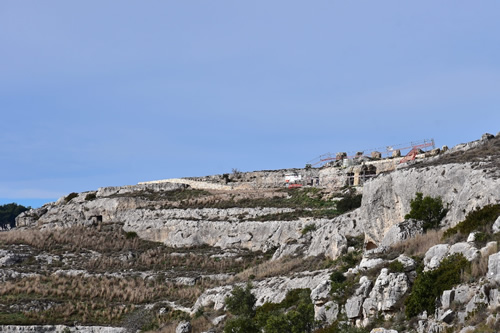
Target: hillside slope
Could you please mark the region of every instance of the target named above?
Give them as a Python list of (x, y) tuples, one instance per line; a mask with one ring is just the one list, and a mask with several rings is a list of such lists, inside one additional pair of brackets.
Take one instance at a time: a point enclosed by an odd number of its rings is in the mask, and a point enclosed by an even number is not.
[[(0, 288), (0, 323), (3, 331), (61, 332), (65, 330), (94, 332), (151, 331), (220, 332), (245, 325), (256, 331), (383, 332), (383, 327), (401, 332), (458, 332), (470, 325), (470, 331), (486, 331), (481, 325), (487, 317), (490, 327), (496, 327), (499, 301), (500, 253), (496, 253), (500, 221), (500, 136), (484, 135), (482, 139), (380, 174), (360, 187), (346, 188), (343, 168), (329, 167), (307, 171), (321, 178), (321, 187), (282, 188), (279, 179), (286, 171), (258, 173), (240, 174), (235, 186), (223, 187), (217, 184), (228, 181), (228, 176), (213, 176), (195, 179), (104, 188), (91, 192), (69, 194), (55, 202), (17, 216), (17, 229), (0, 233), (0, 277), (4, 281)], [(418, 191), (431, 198), (441, 198), (448, 209), (437, 230), (424, 231), (422, 221), (405, 218)], [(227, 298), (243, 296), (245, 291), (255, 296), (255, 311), (243, 315), (228, 305)], [(197, 189), (198, 182), (209, 184)], [(433, 288), (424, 286), (431, 279)], [(244, 289), (250, 281), (253, 288)]]

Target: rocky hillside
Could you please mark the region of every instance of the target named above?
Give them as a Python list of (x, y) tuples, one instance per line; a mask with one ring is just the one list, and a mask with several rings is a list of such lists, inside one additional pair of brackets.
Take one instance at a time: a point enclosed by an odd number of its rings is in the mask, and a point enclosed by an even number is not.
[[(193, 332), (496, 332), (500, 327), (497, 309), (500, 304), (500, 253), (497, 248), (500, 232), (500, 136), (485, 135), (480, 140), (454, 147), (435, 156), (428, 156), (380, 173), (361, 186), (347, 187), (346, 170), (340, 165), (300, 171), (319, 180), (319, 186), (286, 189), (280, 180), (288, 170), (254, 172), (147, 183), (129, 186), (100, 188), (96, 191), (70, 194), (40, 208), (23, 213), (16, 218), (16, 228), (0, 234), (0, 330), (7, 332), (37, 331), (42, 332), (134, 332), (138, 331)], [(396, 161), (377, 161), (381, 165), (396, 165)]]

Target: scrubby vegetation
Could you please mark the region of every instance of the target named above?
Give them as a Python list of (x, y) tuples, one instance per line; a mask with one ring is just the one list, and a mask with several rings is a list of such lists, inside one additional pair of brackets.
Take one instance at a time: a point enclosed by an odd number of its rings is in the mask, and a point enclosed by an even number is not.
[[(268, 260), (264, 261), (259, 264), (252, 266), (237, 274), (231, 279), (231, 282), (239, 282), (251, 280), (260, 280), (275, 276), (282, 276), (297, 272), (306, 271), (312, 271), (320, 269), (330, 268), (335, 264), (331, 260), (320, 256), (316, 257), (311, 257), (307, 258), (299, 257), (285, 257), (275, 260)], [(272, 251), (270, 251), (264, 255), (269, 259), (272, 257)]]
[[(118, 224), (109, 224), (97, 229), (76, 226), (70, 228), (51, 230), (14, 230), (8, 233), (0, 233), (0, 245), (4, 246), (27, 245), (31, 248), (32, 255), (44, 253), (60, 257), (68, 253), (75, 253), (80, 254), (82, 258), (72, 261), (66, 261), (68, 266), (74, 269), (86, 269), (96, 273), (126, 270), (142, 271), (149, 270), (165, 271), (175, 268), (178, 273), (201, 270), (208, 273), (237, 273), (251, 267), (255, 267), (270, 257), (258, 252), (240, 251), (238, 257), (227, 257), (223, 259), (217, 256), (218, 250), (210, 248), (173, 249), (160, 243), (143, 240), (133, 232), (123, 232)], [(67, 266), (60, 260), (57, 268), (63, 268)], [(21, 269), (28, 269), (27, 262), (22, 262)], [(100, 255), (90, 255), (94, 251)], [(128, 260), (123, 260), (125, 255)]]
[(315, 224), (313, 223), (311, 224), (309, 224), (304, 227), (301, 232), (304, 235), (310, 232), (312, 232), (316, 230), (317, 228)]
[(393, 245), (390, 252), (397, 254), (403, 253), (411, 257), (414, 256), (421, 257), (426, 253), (428, 249), (437, 244), (441, 243), (443, 232), (442, 230), (429, 230), (423, 234), (419, 234), (400, 243)]
[(339, 214), (342, 214), (360, 207), (361, 206), (362, 196), (361, 194), (357, 194), (349, 193), (348, 195), (344, 197), (336, 203), (336, 208)]
[(283, 301), (279, 303), (266, 303), (257, 308), (255, 306), (256, 300), (251, 291), (251, 285), (247, 284), (245, 289), (239, 286), (234, 288), (230, 297), (226, 298), (226, 306), (233, 316), (226, 323), (224, 330), (225, 333), (240, 332), (248, 333), (253, 332), (280, 333), (284, 332), (299, 333), (305, 333), (312, 332), (315, 326), (314, 317), (314, 308), (310, 298), (310, 289), (297, 289), (289, 291)]
[(497, 218), (500, 216), (500, 204), (495, 205), (488, 205), (481, 208), (477, 208), (467, 214), (465, 220), (459, 223), (455, 227), (447, 229), (442, 238), (455, 241), (464, 241), (472, 231), (477, 232), (475, 241), (482, 245), (491, 240), (499, 240), (493, 233), (492, 227)]
[(252, 218), (246, 219), (249, 221), (261, 221), (259, 222), (268, 221), (290, 221), (297, 220), (300, 218), (304, 218), (308, 217), (315, 218), (323, 218), (332, 219), (340, 215), (340, 214), (336, 209), (333, 208), (329, 209), (297, 209), (291, 212), (287, 212), (263, 215)]
[(21, 213), (30, 209), (30, 207), (26, 207), (15, 203), (8, 203), (10, 204), (5, 204), (0, 206), (0, 228), (5, 229), (3, 228), (11, 227), (11, 228), (15, 227), (15, 218)]
[[(217, 256), (218, 250), (211, 248), (173, 249), (158, 243), (145, 241), (121, 230), (119, 225), (101, 225), (101, 230), (89, 228), (77, 227), (47, 231), (17, 230), (8, 233), (0, 233), (0, 244), (2, 248), (23, 249), (18, 262), (10, 267), (20, 272), (39, 272), (36, 276), (19, 276), (4, 282), (0, 288), (0, 324), (71, 324), (75, 321), (87, 325), (105, 324), (120, 325), (133, 321), (139, 330), (143, 327), (153, 329), (178, 319), (189, 318), (185, 313), (169, 310), (169, 305), (162, 305), (165, 309), (161, 315), (151, 309), (143, 314), (145, 304), (161, 304), (162, 300), (175, 300), (185, 306), (191, 306), (204, 289), (228, 283), (224, 280), (196, 279), (193, 285), (178, 285), (174, 277), (204, 274), (236, 273), (259, 266), (270, 258), (271, 253), (266, 254), (241, 251), (234, 257)], [(65, 270), (83, 269), (81, 273), (65, 275)], [(209, 325), (201, 318), (196, 321), (200, 327)], [(35, 258), (39, 256), (49, 256), (51, 262)], [(281, 266), (279, 262), (274, 262), (274, 268)], [(145, 276), (140, 275), (140, 271), (147, 272)], [(30, 311), (34, 306), (40, 311)]]
[(86, 202), (87, 201), (91, 201), (96, 199), (97, 198), (96, 193), (97, 192), (92, 192), (88, 193), (85, 197)]
[(78, 193), (73, 192), (71, 193), (65, 197), (64, 201), (67, 203), (71, 201), (73, 199), (77, 197), (78, 197)]
[(417, 192), (415, 198), (411, 200), (410, 204), (411, 210), (405, 217), (406, 220), (411, 218), (423, 221), (424, 222), (423, 227), (424, 231), (430, 229), (434, 229), (438, 228), (441, 221), (446, 215), (448, 211), (448, 207), (444, 206), (441, 197), (434, 198), (427, 196), (423, 197), (422, 193)]
[(420, 270), (412, 288), (411, 292), (405, 303), (406, 307), (406, 315), (410, 318), (416, 316), (425, 310), (429, 314), (433, 314), (435, 310), (436, 298), (440, 296), (444, 290), (450, 289), (457, 284), (461, 282), (461, 275), (464, 271), (469, 266), (469, 262), (460, 254), (456, 254), (449, 257), (445, 258), (437, 269), (424, 272)]
[[(54, 275), (39, 275), (34, 277), (28, 277), (5, 282), (0, 287), (0, 297), (2, 305), (15, 310), (20, 317), (18, 324), (27, 324), (68, 323), (72, 324), (74, 320), (87, 324), (117, 324), (129, 313), (133, 311), (137, 306), (165, 299), (174, 299), (185, 300), (186, 304), (193, 302), (200, 293), (199, 287), (186, 287), (180, 288), (171, 283), (155, 280), (149, 281), (139, 278), (93, 277)], [(41, 311), (28, 311), (34, 301), (46, 304)], [(0, 316), (0, 324), (13, 324), (10, 320), (2, 321)]]
[(388, 268), (391, 272), (396, 273), (400, 273), (404, 272), (404, 266), (401, 262), (397, 260), (393, 260), (388, 266)]
[(216, 200), (205, 205), (204, 207), (217, 208), (223, 209), (236, 207), (243, 208), (270, 207), (302, 209), (310, 208), (319, 209), (334, 208), (336, 203), (325, 198), (325, 194), (318, 188), (295, 188), (293, 189), (281, 189), (271, 198), (262, 197), (237, 199), (231, 200)]
[[(428, 167), (438, 165), (456, 163), (475, 163), (474, 167), (483, 168), (495, 177), (495, 171), (500, 165), (500, 137), (498, 136), (489, 140), (485, 143), (474, 148), (464, 151), (458, 151), (440, 156), (440, 158), (436, 160), (426, 161), (415, 166), (416, 167)], [(478, 162), (483, 163), (479, 166)]]

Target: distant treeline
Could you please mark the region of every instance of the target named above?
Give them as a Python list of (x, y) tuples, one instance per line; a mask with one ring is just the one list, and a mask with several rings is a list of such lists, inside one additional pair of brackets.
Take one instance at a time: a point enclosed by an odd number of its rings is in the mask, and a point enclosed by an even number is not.
[(21, 205), (19, 205), (15, 203), (9, 203), (11, 204), (0, 205), (0, 227), (1, 229), (5, 229), (9, 227), (10, 226), (11, 228), (15, 227), (15, 217), (19, 215), (21, 213), (25, 211), (30, 209), (32, 207), (25, 207)]

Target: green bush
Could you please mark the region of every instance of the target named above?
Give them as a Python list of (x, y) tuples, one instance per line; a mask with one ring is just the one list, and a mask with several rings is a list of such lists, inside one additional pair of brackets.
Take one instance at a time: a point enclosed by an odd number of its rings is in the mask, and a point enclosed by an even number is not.
[(95, 200), (96, 198), (96, 193), (94, 192), (90, 192), (92, 193), (88, 193), (85, 198), (86, 202), (87, 201)]
[(7, 226), (14, 227), (15, 227), (15, 218), (21, 213), (30, 209), (30, 207), (25, 207), (21, 205), (19, 205), (15, 203), (8, 203), (10, 204), (1, 205), (0, 208), (0, 228), (6, 228)]
[(286, 309), (287, 309), (295, 305), (302, 303), (307, 303), (309, 299), (311, 291), (308, 287), (304, 289), (293, 289), (287, 292), (287, 294), (284, 300), (280, 303), (278, 303), (281, 308)]
[(340, 214), (342, 214), (360, 207), (361, 206), (362, 196), (361, 194), (350, 194), (336, 202), (336, 206), (337, 210)]
[(342, 272), (346, 272), (350, 269), (348, 268), (353, 268), (360, 263), (362, 254), (361, 255), (361, 251), (354, 251), (346, 254), (340, 257), (338, 261), (341, 265), (340, 268)]
[(460, 282), (461, 273), (469, 266), (469, 263), (462, 254), (455, 254), (444, 259), (438, 268), (430, 271), (419, 273), (415, 281), (410, 294), (405, 303), (406, 307), (406, 315), (410, 318), (415, 316), (426, 310), (428, 314), (433, 314), (435, 310), (436, 298), (441, 296), (442, 292), (451, 288)]
[(340, 271), (334, 271), (330, 276), (330, 278), (331, 282), (336, 283), (343, 283), (346, 279), (345, 275)]
[(254, 310), (255, 300), (250, 291), (252, 286), (248, 285), (245, 289), (238, 287), (234, 288), (231, 296), (226, 299), (226, 305), (231, 313), (237, 316), (228, 320), (224, 329), (224, 333), (243, 332), (261, 332), (262, 328), (267, 333), (273, 333), (290, 332), (295, 333), (312, 332), (314, 325), (314, 307), (310, 298), (310, 289), (295, 289), (288, 292), (284, 300), (279, 303), (266, 303)]
[(138, 233), (131, 231), (125, 233), (125, 238), (128, 239), (133, 239), (139, 236), (136, 234)]
[(444, 207), (442, 200), (440, 197), (433, 198), (429, 196), (423, 197), (423, 193), (417, 192), (415, 198), (411, 200), (410, 205), (411, 209), (410, 213), (405, 216), (405, 219), (413, 218), (424, 222), (423, 227), (424, 231), (429, 229), (433, 229), (438, 228), (441, 221), (446, 215), (448, 211), (448, 207)]
[(484, 234), (479, 236), (478, 241), (487, 241), (489, 236), (492, 232), (491, 228), (493, 224), (500, 214), (500, 204), (495, 205), (488, 205), (481, 208), (477, 208), (467, 214), (465, 220), (459, 223), (454, 227), (449, 229), (444, 233), (443, 238), (447, 238), (458, 233), (465, 237), (473, 231), (478, 231)]
[(315, 224), (313, 223), (314, 224), (309, 224), (305, 227), (304, 228), (301, 232), (303, 236), (304, 235), (308, 233), (308, 232), (312, 232), (316, 230), (317, 230), (317, 228)]
[(309, 301), (300, 303), (296, 308), (285, 313), (281, 313), (269, 317), (264, 327), (266, 333), (284, 333), (282, 332), (301, 333), (312, 332), (314, 325), (314, 306), (309, 298)]
[(396, 273), (400, 273), (404, 272), (404, 266), (400, 261), (396, 260), (395, 260), (391, 262), (388, 267), (390, 271)]
[(224, 333), (257, 333), (262, 331), (260, 329), (253, 320), (254, 319), (244, 316), (234, 317), (229, 319), (225, 324), (224, 329)]
[(73, 192), (71, 193), (67, 196), (66, 196), (64, 200), (65, 200), (66, 203), (70, 201), (74, 198), (78, 196), (78, 193)]
[(252, 284), (248, 283), (244, 290), (241, 286), (236, 286), (232, 291), (230, 296), (225, 299), (225, 303), (227, 308), (233, 315), (240, 316), (245, 316), (251, 318), (253, 318), (255, 314), (255, 308), (256, 298), (251, 292)]
[(260, 327), (263, 327), (266, 333), (274, 333), (289, 332), (293, 333), (312, 332), (314, 325), (314, 307), (310, 298), (311, 289), (295, 289), (288, 292), (284, 300), (280, 303), (275, 304), (271, 303), (266, 303), (257, 309), (256, 320)]
[(330, 278), (331, 282), (331, 293), (334, 293), (343, 289), (344, 288), (344, 284), (347, 278), (344, 275), (341, 271), (335, 271), (331, 274)]

